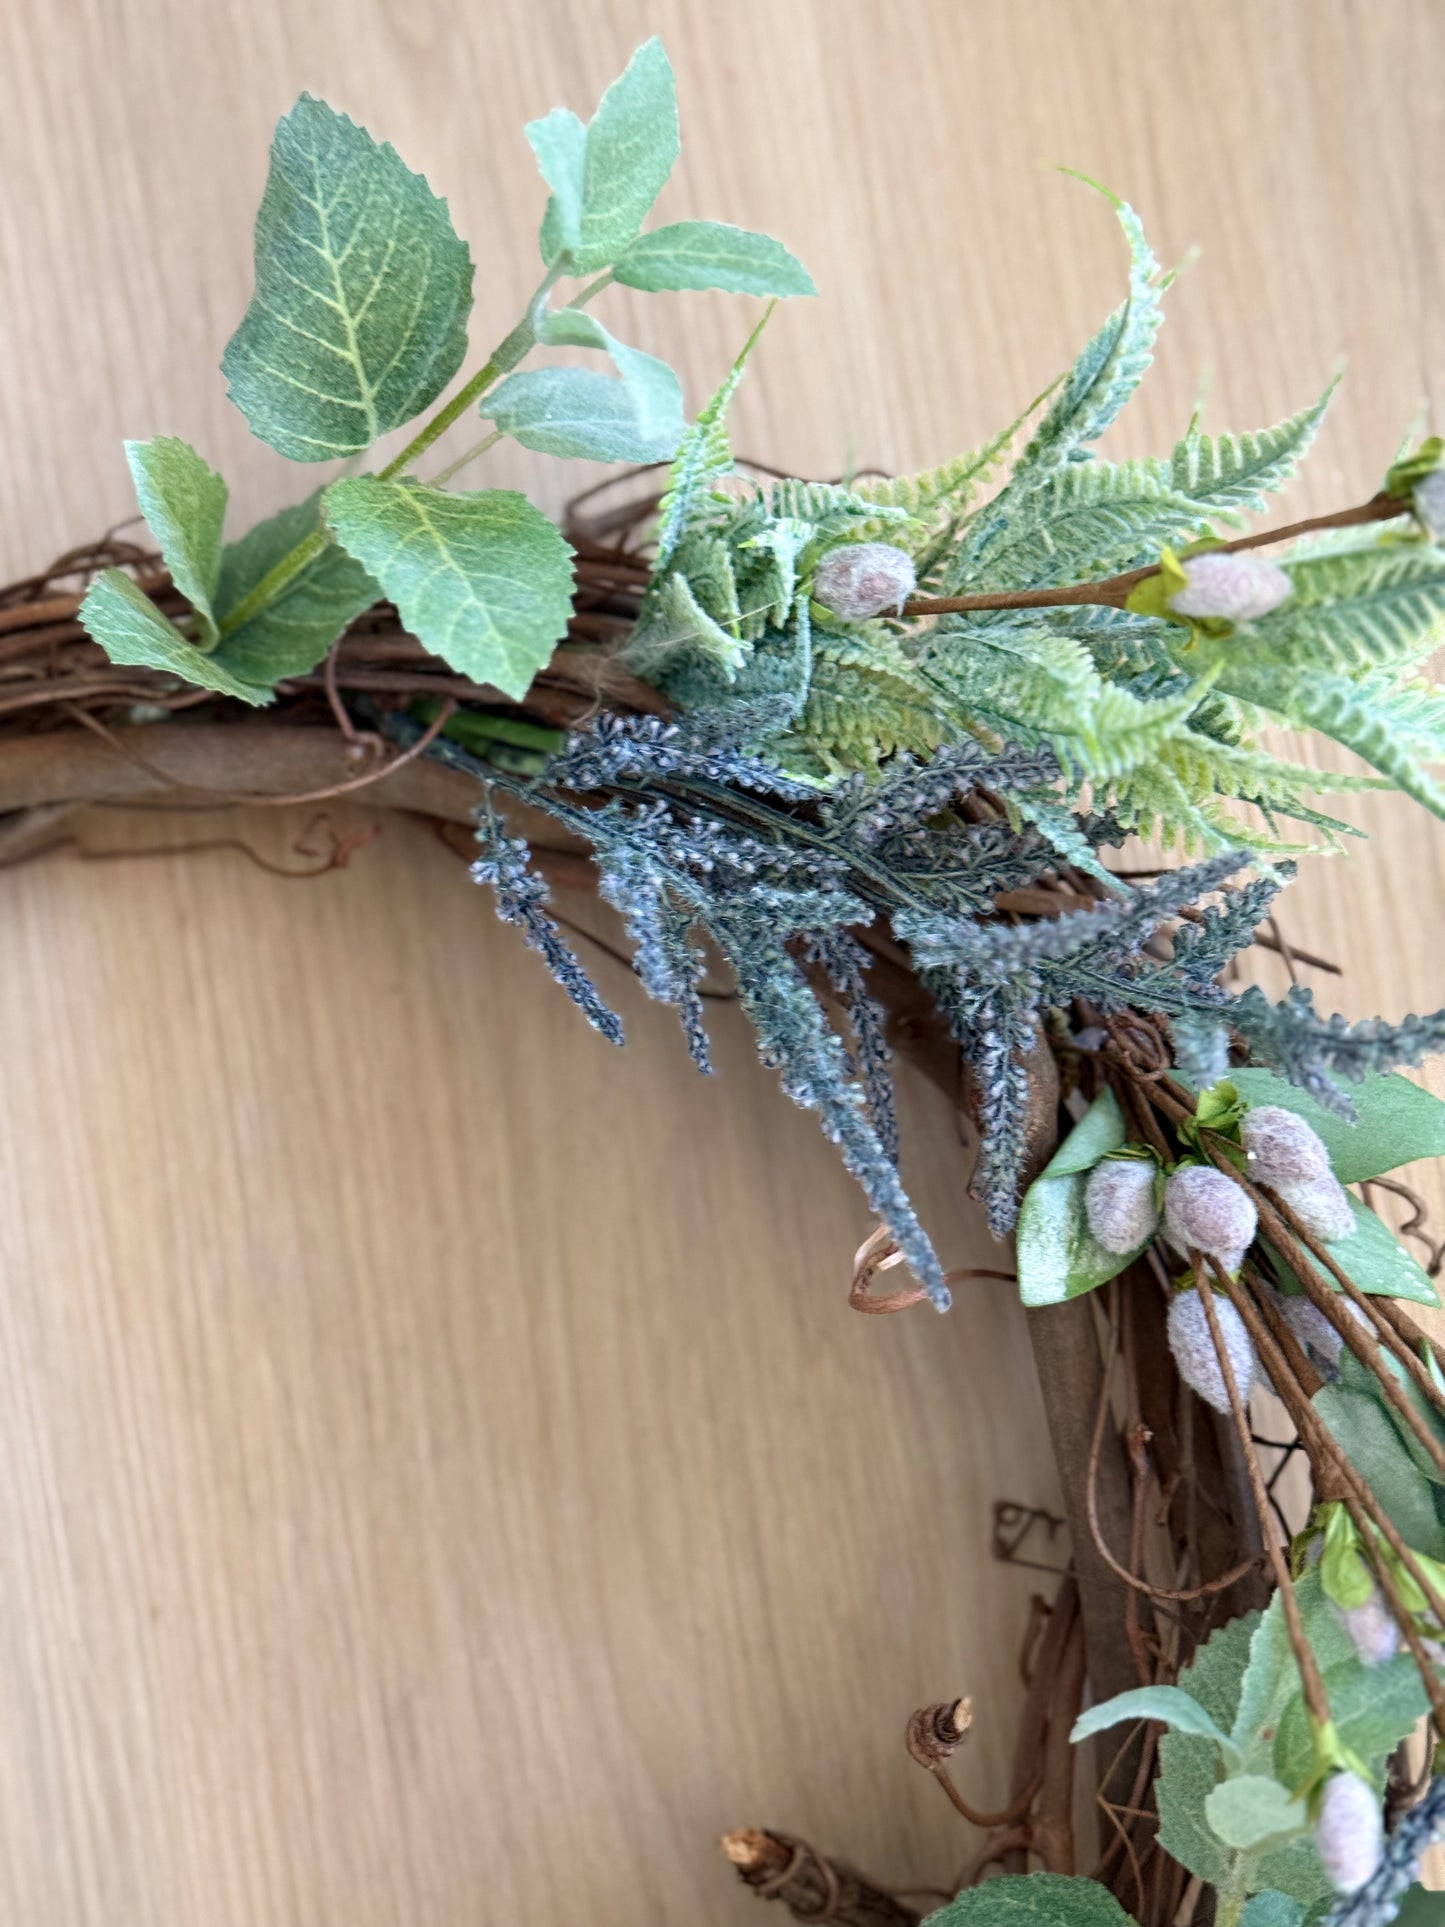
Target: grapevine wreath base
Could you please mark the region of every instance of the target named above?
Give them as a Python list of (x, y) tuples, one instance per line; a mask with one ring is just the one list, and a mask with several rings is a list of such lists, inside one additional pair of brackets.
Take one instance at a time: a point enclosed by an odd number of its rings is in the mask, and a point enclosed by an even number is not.
[[(1000, 1503), (994, 1551), (1033, 1564), (1035, 1536), (1067, 1522), (1070, 1560), (1028, 1631), (1026, 1711), (996, 1811), (975, 1811), (949, 1772), (973, 1715), (959, 1697), (914, 1712), (905, 1745), (971, 1830), (947, 1892), (894, 1895), (798, 1839), (744, 1828), (722, 1843), (745, 1885), (805, 1921), (899, 1926), (938, 1902), (937, 1927), (1425, 1927), (1445, 1914), (1417, 1877), (1445, 1801), (1445, 1376), (1408, 1307), (1436, 1307), (1441, 1255), (1398, 1168), (1445, 1152), (1445, 1105), (1396, 1073), (1445, 1047), (1445, 1012), (1352, 1024), (1320, 1014), (1299, 974), (1332, 967), (1290, 947), (1272, 911), (1298, 852), (1331, 852), (1356, 831), (1318, 806), (1330, 792), (1393, 787), (1444, 818), (1445, 694), (1418, 673), (1445, 631), (1445, 444), (1401, 452), (1368, 499), (1334, 513), (1242, 535), (1307, 452), (1331, 393), (1262, 431), (1210, 437), (1193, 421), (1168, 457), (1111, 464), (1095, 448), (1147, 370), (1168, 284), (1130, 207), (1114, 201), (1131, 257), (1125, 296), (1065, 374), (987, 447), (920, 475), (806, 482), (734, 460), (725, 417), (763, 323), (691, 423), (673, 370), (615, 337), (590, 309), (608, 288), (805, 298), (813, 281), (779, 241), (714, 221), (642, 227), (679, 151), (673, 73), (652, 40), (584, 121), (559, 108), (526, 129), (549, 193), (538, 239), (545, 273), (514, 328), (463, 383), (474, 265), (443, 201), (385, 143), (309, 95), (278, 126), (256, 229), (256, 291), (221, 363), (251, 430), (290, 460), (350, 464), (305, 500), (225, 542), (226, 482), (177, 437), (126, 444), (153, 549), (113, 536), (0, 595), (0, 862), (44, 851), (75, 804), (382, 803), (434, 819), (592, 1025), (619, 1044), (623, 1030), (547, 907), (548, 883), (594, 889), (619, 912), (642, 985), (677, 1011), (692, 1058), (708, 1069), (703, 980), (722, 972), (788, 1095), (817, 1113), (880, 1222), (857, 1256), (848, 1300), (859, 1313), (929, 1316), (962, 1280), (1016, 1280), (1038, 1364), (1067, 1521)], [(971, 1187), (1014, 1265), (947, 1272), (907, 1196), (889, 1058), (911, 1057), (973, 1120)], [(451, 485), (501, 439), (627, 471), (576, 502), (563, 530), (513, 490)], [(1267, 732), (1281, 723), (1333, 739), (1370, 769), (1342, 775), (1281, 760)], [(1232, 979), (1252, 943), (1278, 951), (1293, 982), (1279, 1003)], [(423, 477), (442, 435), (479, 414), (485, 437)], [(1185, 853), (1178, 867), (1129, 870), (1130, 837)], [(601, 356), (613, 372), (545, 359), (555, 348)], [(1075, 1834), (1076, 1795), (1089, 1777), (1093, 1824)]]

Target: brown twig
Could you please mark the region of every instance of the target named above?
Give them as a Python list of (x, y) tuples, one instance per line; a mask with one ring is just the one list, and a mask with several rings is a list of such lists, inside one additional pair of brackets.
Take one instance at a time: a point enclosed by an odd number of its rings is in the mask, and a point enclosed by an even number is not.
[(917, 1910), (841, 1862), (831, 1860), (789, 1834), (747, 1827), (722, 1836), (721, 1847), (744, 1881), (758, 1897), (781, 1901), (797, 1920), (815, 1923), (815, 1927), (915, 1927), (922, 1917)]

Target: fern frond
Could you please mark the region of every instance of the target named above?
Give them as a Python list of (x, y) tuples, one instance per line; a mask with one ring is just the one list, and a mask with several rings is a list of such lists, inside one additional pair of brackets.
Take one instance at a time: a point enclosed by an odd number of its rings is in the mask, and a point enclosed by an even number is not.
[(925, 758), (941, 745), (949, 733), (930, 688), (883, 625), (875, 624), (854, 634), (815, 630), (810, 685), (800, 719), (777, 748), (790, 761), (796, 754), (815, 761), (822, 774), (875, 769), (883, 758), (901, 752)]
[(770, 306), (746, 342), (725, 379), (685, 433), (671, 465), (659, 506), (654, 575), (659, 575), (667, 568), (682, 538), (704, 518), (704, 504), (715, 504), (715, 482), (733, 472), (733, 455), (726, 428), (726, 413), (745, 371), (747, 360), (771, 312)]
[[(1445, 635), (1445, 551), (1419, 543), (1379, 542), (1342, 551), (1287, 558), (1282, 565), (1292, 581), (1292, 595), (1279, 609), (1249, 625), (1247, 646), (1239, 639), (1193, 647), (1179, 659), (1191, 663), (1206, 656), (1283, 668), (1303, 683), (1317, 670), (1355, 676), (1383, 667), (1405, 669), (1429, 654)], [(1227, 672), (1220, 679), (1220, 688), (1231, 691), (1238, 680)], [(1237, 693), (1252, 701), (1247, 675)]]
[(621, 656), (629, 668), (664, 688), (681, 672), (700, 665), (729, 683), (735, 680), (751, 652), (750, 644), (721, 624), (701, 604), (686, 573), (673, 569), (650, 589), (631, 638)]
[(1156, 558), (1161, 546), (1193, 538), (1207, 527), (1206, 512), (1197, 501), (1172, 487), (1168, 463), (1145, 459), (1116, 464), (1090, 463), (1066, 467), (1029, 495), (999, 534), (978, 552), (968, 578), (969, 589), (1022, 589), (1100, 578)]
[[(1418, 687), (1407, 688), (1402, 697), (1381, 677), (1355, 682), (1341, 675), (1322, 674), (1303, 676), (1263, 666), (1251, 673), (1248, 686), (1252, 697), (1296, 726), (1317, 730), (1360, 756), (1392, 784), (1438, 816), (1445, 817), (1445, 792), (1423, 767), (1419, 738), (1420, 694)], [(1434, 758), (1441, 752), (1431, 745), (1425, 753)]]
[(1171, 487), (1216, 515), (1232, 517), (1265, 507), (1265, 497), (1283, 487), (1312, 443), (1339, 383), (1336, 375), (1318, 401), (1269, 428), (1237, 435), (1226, 432), (1214, 438), (1201, 434), (1194, 424), (1173, 451), (1169, 467)]

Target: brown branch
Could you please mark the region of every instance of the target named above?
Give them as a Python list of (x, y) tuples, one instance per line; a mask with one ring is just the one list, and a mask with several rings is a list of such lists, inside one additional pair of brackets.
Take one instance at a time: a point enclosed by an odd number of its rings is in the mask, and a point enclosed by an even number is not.
[(917, 1910), (866, 1879), (845, 1863), (832, 1861), (793, 1836), (769, 1830), (746, 1828), (724, 1834), (720, 1846), (743, 1880), (760, 1898), (780, 1900), (796, 1919), (825, 1927), (916, 1927), (922, 1917)]
[[(1041, 589), (988, 592), (964, 596), (911, 598), (902, 610), (905, 617), (1029, 607), (1100, 605), (1122, 608), (1133, 589), (1160, 571), (1152, 565), (1093, 582)], [(1215, 552), (1245, 551), (1325, 530), (1399, 518), (1409, 512), (1408, 505), (1383, 492), (1361, 505), (1222, 543)]]

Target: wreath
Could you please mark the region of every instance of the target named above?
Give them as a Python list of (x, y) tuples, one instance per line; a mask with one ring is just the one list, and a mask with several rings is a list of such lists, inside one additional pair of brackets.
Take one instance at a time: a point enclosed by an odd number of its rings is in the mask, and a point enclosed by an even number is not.
[[(345, 465), (305, 499), (227, 542), (225, 481), (175, 437), (126, 444), (153, 550), (116, 532), (0, 596), (0, 801), (12, 850), (72, 803), (156, 792), (278, 802), (357, 793), (472, 827), (472, 874), (604, 1037), (623, 1032), (548, 909), (549, 880), (591, 885), (621, 914), (646, 991), (676, 1008), (692, 1059), (708, 1071), (703, 972), (720, 963), (788, 1096), (816, 1112), (879, 1220), (853, 1265), (854, 1309), (925, 1316), (970, 1277), (1017, 1279), (1038, 1361), (1070, 1527), (1071, 1564), (1036, 1633), (1012, 1782), (991, 1814), (969, 1807), (948, 1772), (973, 1716), (958, 1699), (915, 1712), (907, 1746), (980, 1837), (938, 1927), (1037, 1923), (1372, 1927), (1445, 1918), (1416, 1877), (1445, 1812), (1445, 1374), (1407, 1307), (1434, 1306), (1441, 1255), (1397, 1167), (1445, 1152), (1445, 1106), (1396, 1073), (1445, 1046), (1445, 1013), (1347, 1024), (1296, 982), (1282, 1002), (1226, 981), (1241, 951), (1263, 942), (1304, 968), (1272, 917), (1299, 854), (1336, 852), (1353, 832), (1320, 799), (1385, 786), (1444, 816), (1445, 695), (1419, 673), (1445, 618), (1445, 471), (1437, 438), (1400, 453), (1369, 500), (1307, 521), (1242, 533), (1307, 453), (1334, 388), (1271, 428), (1211, 437), (1195, 419), (1166, 458), (1109, 463), (1093, 450), (1147, 370), (1168, 284), (1131, 207), (1109, 195), (1130, 253), (1126, 292), (1070, 369), (984, 448), (912, 477), (792, 478), (734, 458), (726, 418), (771, 308), (694, 421), (668, 364), (618, 339), (593, 311), (607, 287), (807, 297), (808, 271), (780, 242), (715, 220), (642, 227), (679, 151), (673, 73), (652, 39), (584, 121), (560, 108), (525, 129), (547, 188), (539, 282), (512, 331), (467, 373), (473, 265), (441, 199), (384, 142), (310, 95), (278, 124), (255, 234), (255, 292), (221, 365), (253, 433), (292, 461)], [(949, 1272), (907, 1194), (890, 1074), (893, 1053), (907, 1054), (963, 1103), (978, 1136), (971, 1190), (1013, 1266)], [(747, 1828), (723, 1843), (745, 1882), (807, 1921), (905, 1923), (921, 1909), (799, 1840)], [(623, 465), (555, 524), (518, 492), (456, 483), (505, 437), (538, 452)], [(1283, 760), (1262, 739), (1277, 724), (1331, 737), (1370, 771), (1343, 775)], [(1103, 1823), (1097, 1865), (1077, 1866), (1071, 1803), (1086, 1773)], [(1398, 1232), (1372, 1207), (1393, 1195), (1413, 1208)], [(1175, 861), (1132, 868), (1141, 841)], [(1007, 1549), (1032, 1520), (999, 1518)]]

